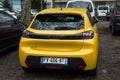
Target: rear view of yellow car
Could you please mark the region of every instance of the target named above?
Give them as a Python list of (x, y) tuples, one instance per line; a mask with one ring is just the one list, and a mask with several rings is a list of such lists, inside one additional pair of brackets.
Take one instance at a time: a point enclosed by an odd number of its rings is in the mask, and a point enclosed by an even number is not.
[(91, 16), (89, 12), (85, 9), (69, 8), (64, 8), (62, 9), (56, 8), (52, 9), (47, 9), (42, 11), (38, 13), (32, 21), (28, 28), (25, 30), (24, 31), (20, 41), (19, 51), (19, 55), (20, 63), (22, 67), (25, 71), (31, 68), (40, 68), (59, 69), (76, 69), (86, 71), (90, 71), (90, 74), (95, 75), (96, 75), (97, 71), (96, 67), (97, 67), (98, 46), (98, 36), (96, 24), (97, 23), (96, 19), (91, 18)]

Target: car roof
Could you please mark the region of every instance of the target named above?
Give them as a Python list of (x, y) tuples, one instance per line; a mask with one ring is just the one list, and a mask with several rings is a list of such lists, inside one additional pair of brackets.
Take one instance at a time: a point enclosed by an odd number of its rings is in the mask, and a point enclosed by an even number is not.
[(49, 14), (54, 13), (52, 14), (57, 13), (64, 13), (77, 14), (81, 14), (82, 15), (86, 14), (87, 10), (88, 9), (78, 8), (61, 8), (63, 9), (59, 8), (52, 8), (50, 9), (46, 9), (39, 12), (38, 14)]

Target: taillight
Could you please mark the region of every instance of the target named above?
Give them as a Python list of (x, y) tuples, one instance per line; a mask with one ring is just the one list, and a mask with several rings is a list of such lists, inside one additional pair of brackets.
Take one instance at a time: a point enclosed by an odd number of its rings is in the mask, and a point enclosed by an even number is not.
[(116, 12), (116, 16), (120, 16), (120, 12)]
[(82, 37), (83, 35), (83, 39), (92, 39), (94, 36), (94, 32), (92, 30), (88, 30), (90, 31), (83, 32)]
[(29, 31), (25, 30), (24, 30), (22, 34), (23, 37), (29, 38)]
[(84, 69), (86, 66), (79, 66), (80, 69)]

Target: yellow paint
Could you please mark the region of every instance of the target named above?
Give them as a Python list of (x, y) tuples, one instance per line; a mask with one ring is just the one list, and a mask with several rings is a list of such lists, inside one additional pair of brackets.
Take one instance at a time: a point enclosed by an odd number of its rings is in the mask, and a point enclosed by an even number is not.
[(27, 29), (29, 31), (40, 34), (54, 34), (52, 33), (61, 34), (71, 34), (80, 33), (85, 31), (92, 30), (94, 33), (94, 38), (92, 39), (88, 39), (82, 40), (84, 39), (76, 40), (66, 40), (50, 39), (34, 39), (21, 37), (19, 48), (19, 57), (21, 66), (26, 67), (28, 66), (25, 63), (26, 57), (30, 55), (33, 56), (43, 56), (56, 57), (60, 57), (77, 58), (81, 58), (85, 61), (86, 65), (85, 71), (86, 70), (91, 70), (95, 68), (97, 63), (98, 49), (98, 34), (96, 25), (91, 25), (86, 13), (87, 11), (86, 9), (82, 9), (72, 8), (73, 9), (67, 8), (63, 8), (63, 10), (60, 10), (60, 8), (57, 9), (47, 9), (40, 12), (36, 15), (42, 14), (55, 13), (73, 13), (82, 15), (84, 17), (84, 21), (85, 25), (83, 26), (86, 28), (79, 30), (70, 30), (62, 31), (62, 30), (55, 32), (57, 31), (53, 31), (45, 30), (47, 31), (40, 30), (36, 30), (31, 28), (32, 23), (34, 20), (33, 18), (33, 20)]

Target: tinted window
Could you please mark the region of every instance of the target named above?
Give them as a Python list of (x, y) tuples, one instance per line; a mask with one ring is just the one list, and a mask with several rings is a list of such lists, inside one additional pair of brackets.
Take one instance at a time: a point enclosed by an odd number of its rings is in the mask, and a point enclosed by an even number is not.
[(73, 8), (84, 8), (89, 9), (90, 13), (91, 12), (93, 11), (92, 6), (90, 2), (77, 1), (76, 2), (72, 2), (68, 4), (68, 7)]
[(14, 22), (14, 18), (4, 13), (0, 13), (0, 23), (13, 23)]
[(108, 7), (99, 7), (99, 10), (108, 10)]
[(84, 20), (80, 15), (76, 15), (64, 14), (49, 14), (45, 15), (38, 15), (34, 21), (32, 25), (32, 28), (40, 30), (76, 30), (84, 28)]

